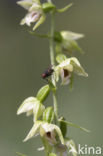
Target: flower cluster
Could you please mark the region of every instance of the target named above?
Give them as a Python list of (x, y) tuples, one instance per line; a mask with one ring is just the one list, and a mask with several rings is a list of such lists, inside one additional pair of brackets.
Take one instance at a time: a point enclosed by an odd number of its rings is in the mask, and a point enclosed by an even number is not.
[[(66, 156), (70, 154), (74, 156), (78, 155), (77, 154), (74, 141), (66, 136), (67, 134), (67, 125), (75, 127), (85, 131), (87, 131), (87, 130), (72, 123), (66, 121), (64, 117), (59, 118), (57, 112), (57, 106), (56, 95), (57, 85), (56, 85), (59, 81), (60, 77), (61, 79), (61, 85), (68, 85), (69, 83), (72, 87), (74, 74), (81, 76), (87, 77), (88, 75), (85, 71), (77, 58), (73, 56), (73, 52), (77, 51), (82, 52), (82, 50), (79, 45), (78, 46), (77, 40), (84, 37), (84, 36), (85, 35), (76, 33), (69, 31), (62, 31), (58, 32), (54, 30), (53, 31), (53, 26), (51, 26), (51, 34), (41, 35), (40, 34), (37, 36), (45, 36), (49, 38), (51, 43), (50, 48), (52, 56), (51, 57), (51, 61), (52, 65), (51, 69), (49, 69), (43, 74), (43, 78), (46, 78), (48, 84), (44, 86), (40, 89), (35, 97), (30, 97), (24, 100), (17, 112), (17, 116), (18, 115), (25, 112), (27, 116), (33, 115), (33, 126), (28, 134), (24, 140), (24, 142), (32, 138), (38, 134), (41, 138), (43, 143), (43, 148), (39, 148), (39, 150), (45, 149), (47, 156)], [(50, 1), (44, 2), (46, 3), (41, 3), (40, 0), (22, 0), (16, 3), (21, 6), (25, 9), (27, 10), (27, 12), (26, 16), (22, 19), (21, 24), (22, 25), (26, 24), (28, 26), (32, 26), (30, 25), (34, 23), (33, 31), (39, 27), (45, 20), (46, 18), (46, 14), (49, 13), (53, 16), (57, 13), (61, 13), (65, 11), (72, 6), (70, 4), (65, 7), (61, 9), (57, 9), (55, 5)], [(44, 102), (49, 95), (51, 91), (53, 93), (54, 107), (45, 107)], [(52, 46), (55, 45), (55, 48)], [(55, 49), (55, 51), (52, 50)]]

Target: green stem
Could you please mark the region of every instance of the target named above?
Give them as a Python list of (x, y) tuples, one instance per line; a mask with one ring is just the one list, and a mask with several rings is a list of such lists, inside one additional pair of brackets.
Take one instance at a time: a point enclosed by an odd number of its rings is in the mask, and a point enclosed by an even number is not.
[[(52, 64), (55, 68), (55, 62), (54, 49), (54, 25), (55, 27), (54, 17), (55, 13), (53, 12), (51, 12), (51, 28), (50, 37), (51, 35), (50, 42), (50, 54), (51, 66)], [(53, 95), (54, 109), (55, 114), (57, 121), (58, 119), (58, 109), (57, 100), (56, 91), (53, 91)], [(52, 82), (56, 88), (56, 86), (55, 76), (53, 73), (52, 78)]]

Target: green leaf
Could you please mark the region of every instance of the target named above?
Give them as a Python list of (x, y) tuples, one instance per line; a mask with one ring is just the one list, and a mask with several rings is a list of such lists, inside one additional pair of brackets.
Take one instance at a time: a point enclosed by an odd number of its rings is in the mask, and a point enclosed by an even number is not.
[(33, 32), (34, 31), (44, 22), (46, 17), (45, 16), (44, 14), (43, 14), (38, 21), (33, 28)]
[(42, 6), (44, 12), (47, 13), (51, 11), (56, 9), (55, 5), (51, 3), (43, 3)]
[(56, 59), (57, 63), (61, 63), (61, 62), (66, 60), (67, 56), (66, 58), (66, 55), (62, 54), (58, 54), (56, 57)]
[[(60, 121), (60, 128), (62, 132), (64, 138), (65, 138), (67, 131), (67, 124), (64, 122)], [(63, 121), (65, 121), (65, 118), (62, 118)]]
[(16, 153), (17, 155), (22, 156), (27, 156), (27, 155), (17, 152)]
[(68, 10), (73, 4), (72, 2), (71, 4), (70, 4), (65, 7), (61, 9), (57, 9), (56, 11), (60, 13), (62, 13)]
[(89, 133), (90, 131), (78, 125), (71, 122), (66, 121), (59, 119), (59, 122), (61, 122), (61, 121), (72, 127), (79, 128), (81, 130)]
[(50, 123), (54, 120), (54, 114), (53, 107), (50, 107), (46, 108), (43, 114), (43, 121)]
[(38, 91), (37, 96), (36, 96), (39, 101), (42, 102), (45, 100), (50, 92), (50, 88), (49, 85), (46, 85), (44, 86)]

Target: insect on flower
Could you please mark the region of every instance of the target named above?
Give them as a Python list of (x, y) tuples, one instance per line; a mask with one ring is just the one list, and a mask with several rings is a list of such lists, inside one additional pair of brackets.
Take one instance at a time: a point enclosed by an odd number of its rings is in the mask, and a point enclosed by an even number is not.
[(54, 68), (53, 70), (52, 66), (48, 67), (50, 68), (46, 68), (48, 69), (44, 71), (41, 76), (42, 76), (43, 79), (45, 79), (52, 75), (53, 71), (54, 73)]

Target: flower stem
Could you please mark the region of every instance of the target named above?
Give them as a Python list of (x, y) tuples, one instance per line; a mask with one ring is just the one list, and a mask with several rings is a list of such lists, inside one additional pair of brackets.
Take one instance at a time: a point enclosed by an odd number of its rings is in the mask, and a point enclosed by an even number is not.
[[(50, 55), (51, 65), (55, 67), (55, 62), (54, 49), (54, 30), (55, 26), (54, 17), (55, 13), (53, 12), (51, 12), (51, 26), (50, 37), (51, 35), (50, 42)], [(56, 91), (53, 91), (53, 96), (54, 110), (55, 116), (58, 121), (58, 111), (57, 98)], [(52, 82), (56, 88), (56, 86), (55, 76), (53, 73), (52, 78)]]

